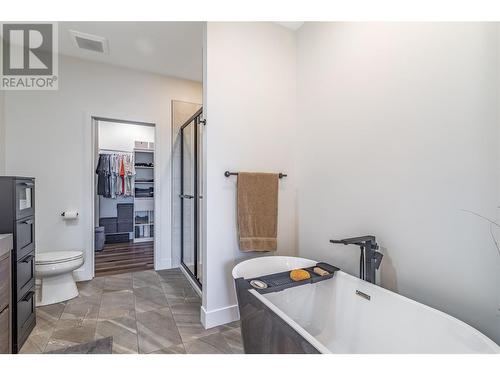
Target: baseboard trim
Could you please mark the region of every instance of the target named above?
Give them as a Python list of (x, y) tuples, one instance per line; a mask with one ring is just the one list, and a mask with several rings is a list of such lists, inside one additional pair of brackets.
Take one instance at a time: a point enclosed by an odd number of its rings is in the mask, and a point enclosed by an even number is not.
[(234, 321), (239, 320), (239, 314), (238, 305), (231, 305), (223, 308), (207, 311), (203, 305), (201, 308), (201, 321), (203, 326), (207, 329), (221, 325), (233, 322)]
[(171, 258), (163, 258), (165, 259), (160, 259), (157, 263), (155, 258), (155, 270), (157, 271), (165, 269), (169, 269), (172, 268), (171, 265)]

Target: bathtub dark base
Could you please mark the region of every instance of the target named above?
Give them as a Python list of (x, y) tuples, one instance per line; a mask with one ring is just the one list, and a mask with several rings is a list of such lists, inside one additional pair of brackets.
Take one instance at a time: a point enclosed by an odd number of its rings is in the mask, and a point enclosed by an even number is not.
[(316, 354), (320, 352), (315, 348), (283, 320), (248, 291), (248, 282), (241, 278), (235, 280), (240, 315), (241, 329), (242, 336), (245, 353), (250, 354)]

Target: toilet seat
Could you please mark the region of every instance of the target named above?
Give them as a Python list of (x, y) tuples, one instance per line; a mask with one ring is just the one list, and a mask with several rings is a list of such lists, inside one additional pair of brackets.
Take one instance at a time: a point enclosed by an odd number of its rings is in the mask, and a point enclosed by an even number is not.
[(54, 251), (50, 252), (44, 252), (36, 254), (35, 259), (35, 265), (48, 265), (55, 264), (64, 263), (83, 258), (83, 252), (79, 251)]

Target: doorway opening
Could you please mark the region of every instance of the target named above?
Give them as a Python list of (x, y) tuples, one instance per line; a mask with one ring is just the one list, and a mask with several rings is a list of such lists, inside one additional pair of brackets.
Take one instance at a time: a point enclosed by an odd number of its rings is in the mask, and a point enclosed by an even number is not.
[(155, 124), (94, 117), (95, 131), (95, 213), (94, 276), (103, 276), (154, 269), (155, 237)]

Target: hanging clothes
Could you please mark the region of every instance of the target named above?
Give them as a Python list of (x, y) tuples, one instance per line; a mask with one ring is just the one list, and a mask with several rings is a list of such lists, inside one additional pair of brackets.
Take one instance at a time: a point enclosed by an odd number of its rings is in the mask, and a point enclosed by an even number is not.
[(114, 154), (110, 154), (110, 178), (109, 176), (110, 183), (110, 197), (114, 199), (115, 197), (116, 199), (116, 172), (115, 168), (116, 162), (116, 157), (118, 157)]
[(115, 155), (114, 166), (113, 165), (114, 174), (115, 194), (116, 196), (121, 195), (120, 166), (120, 155)]
[(111, 198), (115, 199), (119, 196), (133, 196), (134, 194), (135, 170), (133, 154), (122, 153), (118, 154), (103, 153), (99, 155), (99, 158), (96, 170), (96, 174), (98, 175), (97, 194), (107, 198)]
[(135, 170), (135, 166), (134, 155), (130, 154), (124, 156), (124, 175), (125, 183), (124, 196), (134, 196), (134, 188), (135, 174), (136, 174)]
[(120, 167), (119, 171), (121, 188), (121, 195), (123, 195), (125, 191), (125, 175), (124, 160), (123, 156), (121, 157), (120, 158)]
[(105, 190), (106, 177), (104, 171), (104, 155), (100, 155), (99, 158), (95, 173), (98, 175), (97, 192), (97, 194), (102, 196), (105, 195)]
[(106, 197), (110, 197), (110, 180), (109, 178), (111, 170), (110, 169), (110, 159), (109, 155), (105, 154), (101, 154), (99, 157), (98, 164), (96, 170), (96, 174), (98, 175), (97, 194)]

